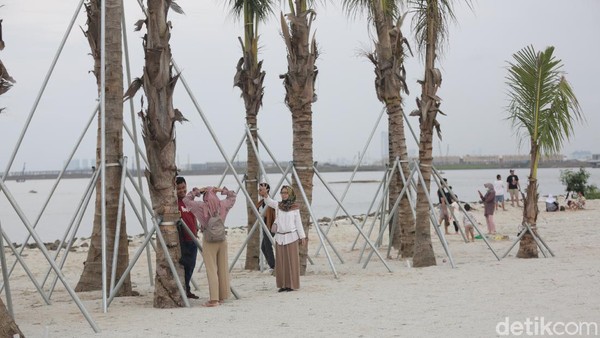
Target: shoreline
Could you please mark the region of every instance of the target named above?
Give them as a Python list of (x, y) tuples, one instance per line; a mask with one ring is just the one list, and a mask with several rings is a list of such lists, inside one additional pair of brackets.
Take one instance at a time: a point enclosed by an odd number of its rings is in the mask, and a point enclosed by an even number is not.
[[(518, 169), (529, 169), (528, 163), (516, 162), (509, 163), (473, 164), (435, 164), (436, 169), (441, 170), (481, 170), (494, 169), (503, 170), (511, 168)], [(60, 170), (47, 170), (45, 171), (39, 171), (11, 172), (6, 179), (8, 181), (18, 181), (55, 179), (60, 175)], [(588, 162), (572, 160), (566, 161), (542, 161), (538, 168), (561, 168), (559, 169), (595, 168), (599, 167)], [(180, 175), (187, 176), (222, 175), (228, 166), (224, 165), (216, 165), (206, 169), (190, 170), (180, 170)], [(351, 172), (355, 170), (355, 165), (340, 165), (326, 163), (318, 165), (318, 170), (323, 173), (328, 172)], [(68, 170), (64, 172), (62, 178), (67, 179), (90, 178), (93, 173), (92, 169), (87, 170)], [(383, 165), (361, 165), (357, 171), (361, 172), (383, 171), (387, 168)], [(281, 173), (277, 167), (271, 166), (266, 166), (265, 171), (269, 174), (274, 174)], [(234, 168), (239, 172), (245, 171), (246, 167), (241, 165), (234, 164)], [(368, 182), (352, 182), (355, 183), (370, 183)], [(342, 181), (333, 183), (346, 183)]]

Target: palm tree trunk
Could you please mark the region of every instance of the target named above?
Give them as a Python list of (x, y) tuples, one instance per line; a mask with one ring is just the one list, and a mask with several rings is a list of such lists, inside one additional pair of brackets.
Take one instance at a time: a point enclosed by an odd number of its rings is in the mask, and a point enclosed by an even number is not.
[(12, 317), (9, 313), (2, 299), (0, 297), (0, 337), (13, 337), (17, 335), (22, 338), (25, 337)]
[[(398, 157), (402, 161), (400, 169), (403, 173), (405, 178), (408, 178), (409, 172), (409, 167), (406, 161), (408, 158), (404, 127), (404, 120), (401, 105), (401, 101), (398, 96), (396, 100), (390, 100), (387, 106), (389, 127), (389, 151), (390, 163)], [(393, 228), (394, 232), (390, 234), (392, 239), (392, 245), (399, 250), (402, 257), (412, 257), (414, 249), (415, 224), (408, 197), (408, 192), (407, 191), (401, 200), (398, 211), (395, 224)], [(390, 185), (390, 205), (394, 204), (403, 188), (404, 184), (398, 171), (393, 173)]]
[[(313, 181), (314, 173), (313, 166), (314, 162), (313, 159), (312, 144), (313, 140), (312, 133), (312, 113), (310, 105), (306, 105), (303, 110), (296, 111), (292, 110), (293, 138), (293, 159), (300, 181), (308, 199), (309, 203), (312, 203)], [(309, 226), (311, 218), (308, 207), (305, 203), (301, 203), (300, 213), (305, 233), (308, 234)], [(301, 275), (304, 275), (307, 267), (308, 251), (308, 243), (304, 246), (300, 246)], [(297, 196), (300, 198), (299, 189), (295, 183), (293, 189), (298, 192)]]
[[(539, 212), (537, 202), (539, 197), (537, 190), (538, 186), (537, 181), (537, 166), (539, 159), (538, 145), (532, 142), (531, 155), (531, 168), (528, 180), (527, 193), (525, 198), (523, 201), (524, 206), (523, 217), (523, 221), (530, 225), (533, 232), (537, 234), (537, 216)], [(524, 230), (528, 232), (521, 237), (517, 258), (538, 258), (538, 250), (537, 245), (531, 233), (527, 230)]]
[(413, 266), (418, 267), (425, 267), (437, 264), (436, 262), (431, 240), (431, 224), (429, 216), (429, 200), (425, 192), (429, 193), (433, 159), (432, 154), (432, 147), (433, 129), (439, 103), (433, 99), (436, 95), (437, 89), (441, 83), (441, 79), (434, 79), (437, 35), (434, 23), (438, 15), (437, 2), (434, 0), (428, 1), (427, 18), (427, 39), (425, 59), (425, 73), (420, 100), (420, 113), (419, 117), (420, 131), (419, 154), (419, 167), (424, 179), (425, 185), (419, 184), (417, 191), (417, 197), (415, 239), (415, 251), (413, 259)]
[[(162, 220), (160, 224), (160, 230), (168, 248), (168, 252), (177, 270), (180, 280), (183, 280), (183, 268), (178, 262), (181, 256), (176, 222), (180, 217), (177, 203), (175, 179), (177, 172), (175, 161), (176, 148), (174, 122), (183, 120), (181, 113), (173, 108), (172, 97), (177, 78), (172, 77), (171, 52), (169, 44), (170, 32), (170, 25), (167, 21), (167, 17), (170, 1), (166, 0), (148, 0), (147, 34), (144, 47), (146, 63), (144, 69), (143, 86), (148, 102), (148, 108), (142, 118), (143, 137), (146, 149), (149, 167), (146, 171), (146, 175), (155, 216)], [(161, 245), (157, 242), (154, 308), (168, 308), (184, 306), (183, 300), (180, 294)]]
[(415, 232), (415, 244), (413, 262), (413, 267), (424, 267), (436, 265), (436, 262), (431, 239), (431, 229), (429, 201), (425, 192), (429, 192), (430, 188), (432, 158), (432, 133), (422, 129), (420, 134), (419, 153), (419, 162), (420, 170), (425, 182), (425, 187), (420, 182), (417, 188), (416, 223)]
[[(246, 121), (250, 131), (251, 138), (247, 138), (246, 142), (247, 146), (247, 168), (246, 187), (251, 199), (247, 204), (247, 212), (248, 224), (247, 231), (250, 232), (252, 227), (256, 221), (256, 217), (253, 210), (253, 206), (250, 201), (255, 201), (259, 198), (257, 189), (259, 177), (259, 167), (258, 158), (254, 151), (254, 146), (258, 150), (257, 123), (257, 110), (260, 105), (252, 105), (246, 113)], [(254, 270), (259, 269), (260, 245), (260, 232), (263, 228), (258, 225), (259, 227), (249, 240), (246, 252), (246, 258), (245, 269)], [(259, 96), (262, 98), (262, 94)]]
[[(404, 59), (405, 53), (403, 48), (404, 42), (400, 27), (395, 27), (391, 21), (392, 19), (385, 11), (380, 1), (373, 1), (371, 5), (377, 34), (376, 53), (369, 56), (375, 67), (376, 79), (375, 84), (378, 99), (385, 104), (388, 115), (388, 139), (389, 145), (388, 152), (390, 165), (398, 158), (403, 161), (400, 168), (407, 178), (409, 168), (406, 162), (408, 158), (404, 128), (404, 120), (402, 112), (402, 102), (401, 91), (406, 88), (404, 75)], [(392, 240), (392, 246), (398, 249), (403, 257), (412, 257), (414, 248), (414, 221), (407, 196), (406, 194), (402, 199), (397, 212), (390, 220), (389, 236)], [(389, 205), (393, 205), (398, 197), (404, 186), (399, 172), (394, 172), (391, 178), (389, 194)]]
[[(289, 25), (289, 29), (282, 14), (281, 20), (283, 35), (288, 50), (288, 70), (286, 74), (280, 76), (284, 81), (284, 86), (286, 90), (286, 96), (285, 101), (292, 114), (293, 138), (293, 159), (300, 181), (308, 199), (308, 204), (312, 203), (313, 178), (314, 174), (313, 166), (312, 109), (312, 103), (317, 100), (314, 91), (314, 86), (318, 72), (315, 63), (318, 56), (315, 39), (309, 40), (310, 30), (309, 20), (312, 24), (315, 15), (314, 11), (307, 9), (307, 4), (305, 0), (296, 0), (293, 12), (286, 15)], [(308, 241), (307, 244), (299, 247), (301, 276), (305, 274), (308, 255)], [(300, 213), (305, 233), (308, 233), (310, 218), (308, 207), (305, 203), (301, 203)], [(294, 183), (294, 187), (297, 192), (298, 188)]]
[[(106, 0), (106, 76), (105, 101), (106, 129), (105, 133), (106, 143), (105, 155), (107, 164), (118, 164), (123, 156), (123, 142), (122, 138), (123, 122), (123, 107), (122, 100), (123, 86), (121, 29), (122, 7), (121, 0)], [(101, 209), (102, 205), (101, 196), (101, 186), (102, 182), (98, 181), (96, 188), (95, 214), (90, 246), (84, 268), (77, 285), (74, 291), (83, 291), (102, 290), (102, 266)], [(122, 166), (108, 165), (105, 172), (106, 181), (106, 229), (107, 271), (112, 271), (112, 260), (116, 235)], [(94, 69), (99, 93), (101, 88), (100, 69), (100, 0), (93, 0), (86, 4), (86, 9), (88, 16), (88, 30), (85, 34), (88, 39), (95, 62)], [(123, 212), (120, 221), (118, 259), (116, 273), (116, 280), (120, 279), (129, 262), (128, 243), (125, 216)], [(101, 152), (101, 122), (99, 114), (96, 155), (96, 168), (100, 168)], [(118, 296), (130, 296), (133, 292), (129, 274), (119, 291)], [(107, 286), (110, 282), (110, 272), (106, 279)]]
[[(262, 69), (262, 62), (256, 62), (257, 58), (254, 54), (256, 50), (252, 45), (258, 41), (247, 37), (245, 46), (242, 42), (243, 57), (238, 61), (237, 70), (234, 80), (234, 85), (241, 89), (245, 105), (246, 117), (246, 123), (250, 130), (251, 138), (246, 138), (247, 152), (247, 169), (245, 186), (251, 198), (246, 205), (247, 211), (247, 231), (250, 232), (256, 220), (251, 201), (256, 201), (258, 198), (258, 181), (260, 177), (258, 158), (254, 151), (254, 148), (258, 149), (257, 116), (261, 106), (264, 92), (263, 82), (265, 73)], [(259, 228), (248, 241), (246, 255), (245, 269), (254, 270), (259, 269), (260, 246), (260, 232), (263, 228)]]

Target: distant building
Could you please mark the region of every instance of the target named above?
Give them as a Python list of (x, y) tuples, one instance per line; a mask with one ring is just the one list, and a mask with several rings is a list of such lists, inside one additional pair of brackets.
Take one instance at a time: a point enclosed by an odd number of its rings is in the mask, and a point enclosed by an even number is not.
[(594, 154), (591, 156), (591, 160), (588, 160), (588, 162), (592, 164), (593, 167), (600, 167), (600, 154)]

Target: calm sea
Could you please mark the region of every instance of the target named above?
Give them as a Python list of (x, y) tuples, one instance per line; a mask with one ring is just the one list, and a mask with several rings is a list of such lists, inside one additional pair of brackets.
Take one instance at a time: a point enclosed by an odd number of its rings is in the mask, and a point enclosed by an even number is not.
[[(89, 179), (70, 179), (61, 181), (39, 221), (36, 230), (45, 243), (61, 238), (65, 234), (88, 185)], [(29, 180), (25, 182), (6, 181), (6, 185), (31, 224), (37, 219), (55, 181), (51, 180)], [(508, 169), (487, 169), (483, 170), (447, 170), (442, 174), (462, 201), (478, 201), (477, 189), (484, 192), (483, 183), (494, 181), (497, 174), (501, 174), (504, 181), (508, 173)], [(353, 182), (344, 200), (343, 205), (351, 215), (365, 214), (374, 198), (380, 181), (383, 177), (383, 172), (357, 172)], [(0, 224), (12, 242), (22, 243), (27, 234), (27, 230), (4, 194), (0, 195)], [(337, 204), (323, 183), (315, 176), (313, 196), (313, 210), (318, 218), (334, 216)], [(564, 195), (565, 189), (559, 179), (561, 169), (539, 169), (538, 174), (540, 195)], [(322, 173), (323, 178), (336, 196), (341, 198), (352, 172), (342, 173)], [(240, 193), (237, 203), (230, 213), (226, 223), (231, 227), (246, 225), (245, 197)], [(93, 196), (82, 218), (77, 237), (89, 237), (92, 229), (94, 197)], [(221, 178), (220, 174), (210, 176), (187, 176), (188, 188), (198, 186), (217, 185)], [(132, 207), (126, 202), (126, 213), (129, 234), (134, 235), (143, 232), (140, 224)], [(585, 169), (592, 174), (588, 183), (600, 186), (600, 169)], [(517, 168), (516, 173), (521, 181), (522, 188), (526, 187), (528, 170)], [(238, 186), (234, 177), (230, 175), (225, 178), (223, 185), (235, 190)], [(128, 182), (127, 188), (139, 208), (139, 200), (132, 186)], [(274, 174), (268, 177), (273, 188), (282, 176)], [(432, 182), (432, 190), (435, 194), (437, 187)], [(341, 209), (337, 215), (345, 215)], [(144, 188), (147, 196), (148, 189)]]

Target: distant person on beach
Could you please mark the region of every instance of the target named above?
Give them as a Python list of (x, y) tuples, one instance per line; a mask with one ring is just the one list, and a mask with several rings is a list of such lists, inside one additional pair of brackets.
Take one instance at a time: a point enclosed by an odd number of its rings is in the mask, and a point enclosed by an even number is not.
[(472, 210), (471, 206), (467, 203), (463, 206), (466, 212), (463, 216), (463, 223), (465, 230), (467, 241), (474, 242), (474, 225), (471, 221), (471, 220), (481, 225), (477, 219), (475, 217), (471, 210)]
[(496, 202), (495, 201), (495, 193), (493, 185), (490, 183), (485, 183), (484, 186), (487, 190), (486, 194), (484, 196), (479, 190), (478, 192), (482, 202), (484, 203), (484, 217), (485, 215), (488, 230), (488, 234), (496, 234), (495, 224), (493, 218), (495, 207)]
[(443, 178), (444, 186), (440, 187), (437, 192), (438, 199), (439, 203), (439, 217), (438, 224), (444, 223), (445, 234), (447, 235), (449, 234), (448, 229), (451, 220), (450, 217), (450, 213), (448, 207), (453, 201), (452, 197), (449, 191), (445, 186), (447, 182), (447, 178)]
[(518, 208), (519, 206), (520, 208), (519, 199), (520, 185), (518, 176), (514, 174), (514, 169), (510, 169), (509, 173), (511, 174), (507, 177), (508, 189), (510, 195), (511, 205), (512, 206), (514, 207), (515, 200)]
[[(180, 229), (180, 240), (181, 258), (180, 262), (184, 268), (185, 289), (188, 298), (195, 299), (200, 298), (191, 292), (190, 283), (196, 263), (198, 249), (192, 237), (184, 229)], [(176, 180), (178, 203), (178, 207), (181, 219), (183, 222), (189, 229), (193, 235), (197, 237), (197, 220), (193, 213), (187, 208), (183, 200), (186, 196), (187, 192), (187, 186), (184, 177), (178, 176)]]
[(569, 210), (579, 210), (584, 209), (586, 201), (586, 200), (583, 193), (582, 192), (578, 192), (578, 196), (576, 200), (570, 199), (567, 201), (567, 205)]
[[(263, 215), (263, 220), (266, 226), (270, 229), (270, 233), (272, 237), (276, 235), (275, 234), (272, 229), (273, 224), (275, 219), (275, 209), (268, 207), (265, 202), (263, 197), (255, 204), (259, 212), (259, 213)], [(275, 269), (275, 256), (274, 256), (272, 244), (268, 237), (267, 232), (263, 230), (263, 239), (261, 245), (261, 250), (264, 255), (271, 270)], [(258, 186), (266, 189), (268, 195), (270, 191), (270, 185), (267, 183), (262, 183)]]
[(299, 245), (305, 245), (307, 239), (301, 222), (300, 207), (296, 200), (296, 196), (291, 186), (283, 185), (280, 191), (281, 197), (281, 203), (271, 199), (265, 187), (259, 187), (259, 195), (263, 197), (266, 204), (270, 207), (276, 210), (276, 216), (272, 231), (275, 232), (276, 250), (276, 263), (275, 267), (276, 283), (279, 292), (289, 292), (300, 288), (300, 278)]
[(496, 201), (496, 205), (495, 210), (499, 210), (498, 209), (501, 204), (502, 210), (506, 211), (504, 202), (505, 188), (504, 183), (501, 178), (501, 177), (500, 173), (496, 176), (496, 180), (494, 183), (494, 188)]
[(549, 212), (554, 212), (559, 210), (559, 204), (554, 197), (550, 194), (549, 194), (546, 200), (546, 211)]
[[(459, 230), (458, 218), (460, 211), (460, 207), (457, 201), (455, 200), (450, 204), (451, 219), (455, 230), (455, 234), (458, 234)], [(452, 189), (452, 187), (449, 188)]]
[[(209, 307), (213, 307), (218, 305), (229, 298), (230, 288), (229, 280), (228, 251), (227, 239), (219, 242), (208, 242), (205, 234), (202, 241), (203, 251), (203, 255), (209, 287), (209, 300), (202, 306)], [(204, 233), (211, 217), (220, 217), (224, 223), (228, 213), (236, 201), (236, 195), (235, 191), (231, 191), (226, 188), (209, 187), (199, 188), (195, 187), (192, 191), (188, 193), (184, 199), (184, 203), (197, 218), (201, 225), (200, 230)], [(222, 200), (215, 194), (219, 192), (227, 198)], [(197, 201), (193, 198), (203, 196), (203, 201)]]
[(575, 203), (577, 204), (578, 209), (584, 209), (586, 201), (585, 197), (583, 192), (579, 191), (578, 193), (578, 197)]

